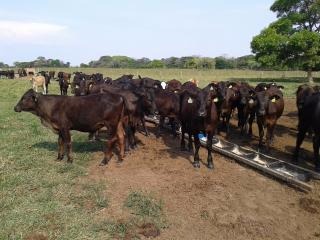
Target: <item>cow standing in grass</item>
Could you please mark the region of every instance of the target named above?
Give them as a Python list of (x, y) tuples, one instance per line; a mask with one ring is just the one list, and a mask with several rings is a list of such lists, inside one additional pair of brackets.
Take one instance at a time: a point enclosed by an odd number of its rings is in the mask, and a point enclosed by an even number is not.
[(62, 160), (64, 156), (66, 146), (68, 162), (73, 162), (70, 130), (75, 130), (85, 132), (93, 133), (103, 127), (107, 127), (110, 133), (110, 139), (107, 141), (105, 155), (100, 165), (106, 165), (112, 156), (112, 150), (117, 141), (120, 150), (119, 155), (119, 161), (122, 161), (124, 154), (124, 141), (123, 118), (125, 110), (125, 103), (123, 97), (112, 93), (102, 94), (96, 94), (74, 98), (73, 97), (54, 95), (40, 95), (30, 88), (22, 97), (14, 108), (16, 112), (24, 111), (33, 113), (40, 118), (42, 124), (51, 129), (58, 135), (58, 155), (57, 160)]

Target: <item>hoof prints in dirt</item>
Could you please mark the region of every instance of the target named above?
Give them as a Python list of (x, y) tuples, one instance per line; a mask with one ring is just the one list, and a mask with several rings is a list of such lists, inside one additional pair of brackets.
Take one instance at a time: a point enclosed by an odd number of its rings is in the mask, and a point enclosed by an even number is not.
[(148, 238), (151, 237), (156, 237), (160, 235), (160, 230), (155, 226), (156, 225), (151, 223), (147, 223), (140, 226), (140, 229), (139, 234), (140, 234)]
[(309, 198), (300, 198), (299, 203), (300, 207), (304, 210), (310, 213), (317, 214), (315, 213), (319, 213), (320, 209), (320, 201), (318, 200), (313, 199)]

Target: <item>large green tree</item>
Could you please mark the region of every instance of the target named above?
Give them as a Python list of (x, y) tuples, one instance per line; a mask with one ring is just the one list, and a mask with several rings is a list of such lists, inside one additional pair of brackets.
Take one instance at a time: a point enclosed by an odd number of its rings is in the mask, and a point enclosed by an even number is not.
[(258, 35), (254, 37), (251, 43), (252, 52), (256, 54), (257, 61), (266, 67), (275, 67), (284, 69), (289, 68), (297, 68), (302, 69), (308, 72), (308, 79), (311, 84), (313, 82), (312, 71), (319, 70), (320, 60), (320, 0), (276, 0), (273, 4), (270, 9), (277, 14), (277, 21), (272, 23)]

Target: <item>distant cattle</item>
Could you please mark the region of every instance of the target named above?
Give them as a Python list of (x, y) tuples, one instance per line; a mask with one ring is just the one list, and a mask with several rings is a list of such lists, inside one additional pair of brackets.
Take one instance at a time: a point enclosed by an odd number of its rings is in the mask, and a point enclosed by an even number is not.
[(4, 70), (0, 71), (0, 79), (2, 76), (7, 78), (10, 79), (14, 79), (14, 74), (15, 76), (14, 70)]
[(55, 78), (55, 71), (49, 71), (49, 73), (48, 73), (50, 78), (53, 79)]
[(46, 82), (45, 77), (40, 75), (41, 76), (33, 76), (31, 80), (32, 86), (35, 91), (38, 92), (38, 87), (42, 87), (43, 89), (43, 94), (46, 94), (47, 90), (46, 89)]
[(44, 71), (41, 71), (37, 74), (39, 74), (44, 77), (45, 77), (46, 92), (47, 95), (49, 91), (49, 86), (51, 78), (51, 77), (48, 72)]
[(36, 75), (36, 71), (35, 68), (25, 68), (25, 70), (27, 74), (27, 76), (35, 76)]
[(26, 77), (27, 75), (27, 73), (25, 69), (24, 68), (20, 68), (19, 67), (18, 72), (19, 77)]
[(70, 84), (71, 73), (70, 75), (70, 73), (60, 72), (59, 72), (57, 76), (58, 76), (59, 85), (60, 87), (60, 91), (61, 95), (67, 95), (68, 88)]
[(13, 109), (17, 112), (25, 111), (33, 113), (40, 118), (42, 124), (49, 128), (58, 135), (58, 155), (57, 160), (62, 160), (64, 156), (66, 146), (68, 161), (70, 164), (73, 160), (70, 130), (93, 133), (103, 127), (108, 129), (110, 136), (106, 144), (106, 148), (103, 160), (101, 161), (100, 165), (105, 165), (112, 158), (114, 145), (118, 142), (119, 150), (119, 161), (122, 161), (124, 156), (124, 136), (123, 123), (122, 119), (124, 115), (125, 107), (125, 103), (123, 97), (112, 93), (100, 94), (96, 94), (80, 97), (73, 97), (53, 95), (41, 95), (30, 89), (23, 95), (21, 99)]

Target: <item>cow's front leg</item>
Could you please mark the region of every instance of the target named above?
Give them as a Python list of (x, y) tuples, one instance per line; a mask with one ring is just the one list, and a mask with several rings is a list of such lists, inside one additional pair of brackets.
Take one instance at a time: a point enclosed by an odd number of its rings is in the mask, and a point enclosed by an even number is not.
[(194, 158), (193, 166), (196, 168), (200, 168), (200, 164), (199, 160), (200, 162), (199, 153), (199, 149), (201, 145), (200, 142), (198, 135), (199, 134), (195, 134), (193, 135), (194, 139), (194, 143), (195, 147)]
[(116, 137), (117, 130), (115, 126), (113, 126), (110, 128), (111, 134), (109, 135), (111, 135), (110, 139), (106, 142), (106, 146), (105, 155), (103, 159), (100, 164), (100, 166), (102, 166), (108, 164), (109, 160), (112, 158), (113, 154), (112, 152), (113, 148), (114, 145), (117, 140), (117, 135)]
[(213, 132), (212, 134), (211, 132), (207, 134), (207, 149), (208, 153), (207, 162), (208, 165), (206, 166), (210, 169), (213, 169), (214, 167), (212, 155), (212, 146)]
[(64, 156), (64, 142), (62, 136), (61, 132), (60, 134), (59, 132), (58, 141), (58, 154), (57, 161), (63, 160)]

